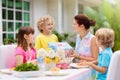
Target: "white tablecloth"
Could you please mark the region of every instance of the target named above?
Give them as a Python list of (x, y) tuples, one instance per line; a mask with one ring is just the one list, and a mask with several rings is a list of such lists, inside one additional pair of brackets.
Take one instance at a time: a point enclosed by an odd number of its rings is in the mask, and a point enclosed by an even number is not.
[(95, 80), (95, 71), (93, 69), (89, 68), (86, 68), (82, 69), (68, 69), (66, 70), (70, 73), (68, 75), (64, 76), (44, 76), (46, 75), (37, 77), (25, 78), (19, 78), (12, 75), (8, 75), (6, 74), (0, 73), (0, 80)]

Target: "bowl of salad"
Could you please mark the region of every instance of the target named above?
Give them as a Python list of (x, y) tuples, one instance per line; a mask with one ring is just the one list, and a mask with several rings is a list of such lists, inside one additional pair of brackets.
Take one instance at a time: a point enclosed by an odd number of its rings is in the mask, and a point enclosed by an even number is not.
[(32, 77), (41, 76), (42, 73), (43, 75), (43, 73), (40, 69), (39, 71), (38, 65), (37, 65), (30, 63), (24, 63), (20, 65), (15, 67), (15, 68), (12, 74), (17, 77)]

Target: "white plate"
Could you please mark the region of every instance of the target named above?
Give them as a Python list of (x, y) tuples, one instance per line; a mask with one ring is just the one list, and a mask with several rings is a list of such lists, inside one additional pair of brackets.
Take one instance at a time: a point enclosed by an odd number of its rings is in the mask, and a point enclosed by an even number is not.
[(65, 70), (62, 70), (54, 72), (52, 71), (47, 71), (46, 70), (45, 75), (52, 76), (64, 76), (70, 74)]
[(79, 65), (81, 66), (77, 65), (79, 63), (72, 63), (71, 62), (70, 67), (77, 68), (88, 68), (90, 66), (85, 66)]
[(13, 71), (13, 73), (12, 74), (17, 77), (37, 77), (42, 75), (44, 73), (41, 71), (23, 71), (21, 72), (17, 71)]
[(8, 69), (1, 69), (0, 72), (8, 74), (12, 74), (12, 70)]

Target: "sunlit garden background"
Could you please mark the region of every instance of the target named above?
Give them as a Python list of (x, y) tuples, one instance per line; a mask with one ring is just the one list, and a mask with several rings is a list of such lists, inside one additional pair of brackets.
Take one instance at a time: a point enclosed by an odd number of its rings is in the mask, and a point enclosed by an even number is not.
[[(33, 25), (37, 22), (31, 23), (30, 18), (31, 13), (30, 12), (30, 5), (29, 0), (27, 1), (25, 0), (1, 0), (2, 4), (2, 23), (3, 27), (2, 31), (3, 39), (3, 44), (7, 44), (16, 43), (17, 36), (17, 32), (21, 25), (22, 26), (27, 26), (31, 24)], [(78, 8), (78, 12), (75, 14), (83, 13), (87, 14), (91, 19), (95, 19), (97, 24), (96, 25), (92, 30), (93, 30), (93, 34), (98, 29), (102, 27), (109, 27), (113, 29), (114, 29), (115, 33), (115, 44), (113, 48), (114, 51), (119, 50), (120, 50), (120, 40), (119, 42), (120, 34), (119, 36), (120, 32), (120, 0), (101, 0), (102, 4), (101, 2), (98, 7), (92, 7), (88, 5), (84, 4), (85, 6), (84, 8), (81, 4), (77, 4)], [(62, 25), (59, 25), (59, 19), (58, 21), (56, 21), (57, 18), (60, 18), (60, 17), (56, 17), (56, 18), (55, 21), (57, 22), (58, 22), (58, 25), (61, 26), (61, 31), (58, 30), (60, 29), (54, 28), (56, 29), (52, 32), (55, 33), (58, 37), (60, 42), (61, 41), (67, 41), (70, 45), (74, 47), (75, 45), (75, 33), (74, 33), (72, 28), (72, 24), (73, 23), (69, 22), (66, 23), (67, 19), (68, 20), (72, 21), (74, 15), (72, 16), (70, 15), (66, 17), (68, 18), (63, 20), (64, 16), (70, 12), (72, 12), (72, 10), (71, 6), (73, 6), (74, 5), (70, 5), (73, 1), (70, 2), (69, 0), (61, 0), (61, 1), (64, 5), (62, 6), (67, 7), (66, 10), (69, 12), (64, 15), (65, 10), (66, 9), (61, 10), (63, 15), (61, 18), (61, 23)], [(50, 6), (53, 5), (52, 1), (55, 1), (53, 0), (45, 0), (48, 2), (47, 4), (51, 2)], [(76, 2), (81, 3), (87, 0), (76, 0)], [(92, 2), (97, 5), (98, 4), (97, 1), (101, 1), (99, 0), (93, 0), (96, 1), (97, 2)], [(54, 14), (53, 13), (50, 12), (55, 12), (49, 10), (50, 14), (52, 14), (54, 18)], [(72, 30), (71, 31), (67, 31), (67, 30), (69, 27), (69, 25)], [(70, 8), (67, 10), (68, 6), (64, 6), (67, 4), (68, 4)], [(15, 1), (15, 6), (13, 6), (13, 1)], [(9, 17), (6, 17), (7, 15), (4, 14), (8, 13), (8, 16)], [(89, 3), (90, 2), (91, 2), (91, 1), (88, 0)], [(4, 27), (7, 26), (8, 26), (8, 28)], [(59, 6), (59, 2), (58, 0), (58, 4)], [(67, 27), (63, 27), (63, 25)], [(63, 21), (64, 24), (62, 24)], [(8, 3), (6, 2), (8, 1)], [(15, 7), (15, 11), (14, 9)], [(71, 16), (71, 18), (69, 17)], [(8, 20), (6, 19), (8, 18)], [(6, 22), (8, 21), (8, 23)], [(33, 0), (30, 0), (31, 1)], [(20, 12), (21, 11), (23, 12)], [(61, 32), (62, 31), (64, 32)], [(15, 33), (12, 33), (13, 32)]]
[[(103, 2), (97, 9), (87, 6), (89, 7), (86, 7), (83, 13), (86, 13), (91, 19), (95, 19), (97, 24), (96, 25), (93, 29), (93, 33), (94, 32), (98, 29), (102, 27), (106, 27), (114, 29), (115, 33), (115, 41), (113, 49), (114, 51), (119, 50), (120, 50), (120, 39), (119, 41), (120, 37), (120, 0), (115, 0), (112, 2), (111, 2), (107, 0), (103, 0)], [(74, 40), (75, 39), (71, 39), (71, 37), (73, 38), (73, 35), (70, 35), (66, 33), (62, 34), (61, 36), (59, 35), (58, 34), (60, 41), (64, 40), (62, 41), (66, 40), (74, 47), (75, 45)]]
[(95, 28), (94, 29), (94, 33), (98, 28), (103, 27), (109, 27), (113, 29), (114, 29), (115, 33), (115, 44), (113, 48), (114, 51), (119, 50), (120, 50), (120, 39), (119, 41), (120, 37), (120, 14), (119, 16), (120, 12), (120, 0), (114, 0), (114, 2), (108, 2), (108, 0), (104, 0), (100, 7), (97, 9), (96, 10), (89, 7), (88, 7), (85, 9), (85, 13), (90, 17), (96, 19), (97, 24)]

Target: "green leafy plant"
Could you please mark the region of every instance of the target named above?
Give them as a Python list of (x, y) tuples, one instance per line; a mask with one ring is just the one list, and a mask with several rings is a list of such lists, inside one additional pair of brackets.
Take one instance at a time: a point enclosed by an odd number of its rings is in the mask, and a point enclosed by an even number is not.
[(96, 21), (96, 26), (94, 28), (94, 32), (98, 29), (102, 27), (109, 27), (113, 29), (115, 33), (115, 43), (113, 49), (113, 51), (120, 50), (120, 40), (119, 42), (120, 34), (119, 36), (120, 28), (120, 14), (119, 16), (120, 12), (120, 4), (119, 6), (120, 2), (119, 0), (114, 0), (117, 2), (115, 3), (117, 4), (113, 5), (109, 2), (108, 1), (110, 0), (104, 0), (103, 2), (97, 10), (93, 9), (89, 7), (86, 8), (84, 13), (86, 13), (91, 19), (95, 19)]
[(38, 71), (39, 70), (38, 65), (35, 65), (31, 63), (23, 63), (23, 64), (16, 66), (17, 67), (13, 70), (18, 71)]
[(75, 40), (76, 36), (75, 34), (63, 33), (59, 34), (61, 33), (59, 33), (55, 30), (53, 30), (53, 32), (58, 38), (59, 42), (63, 42), (62, 41), (64, 42), (65, 41), (69, 43), (72, 47), (75, 47), (75, 42), (76, 38)]
[(11, 44), (16, 42), (16, 40), (5, 38), (3, 41), (4, 44)]

